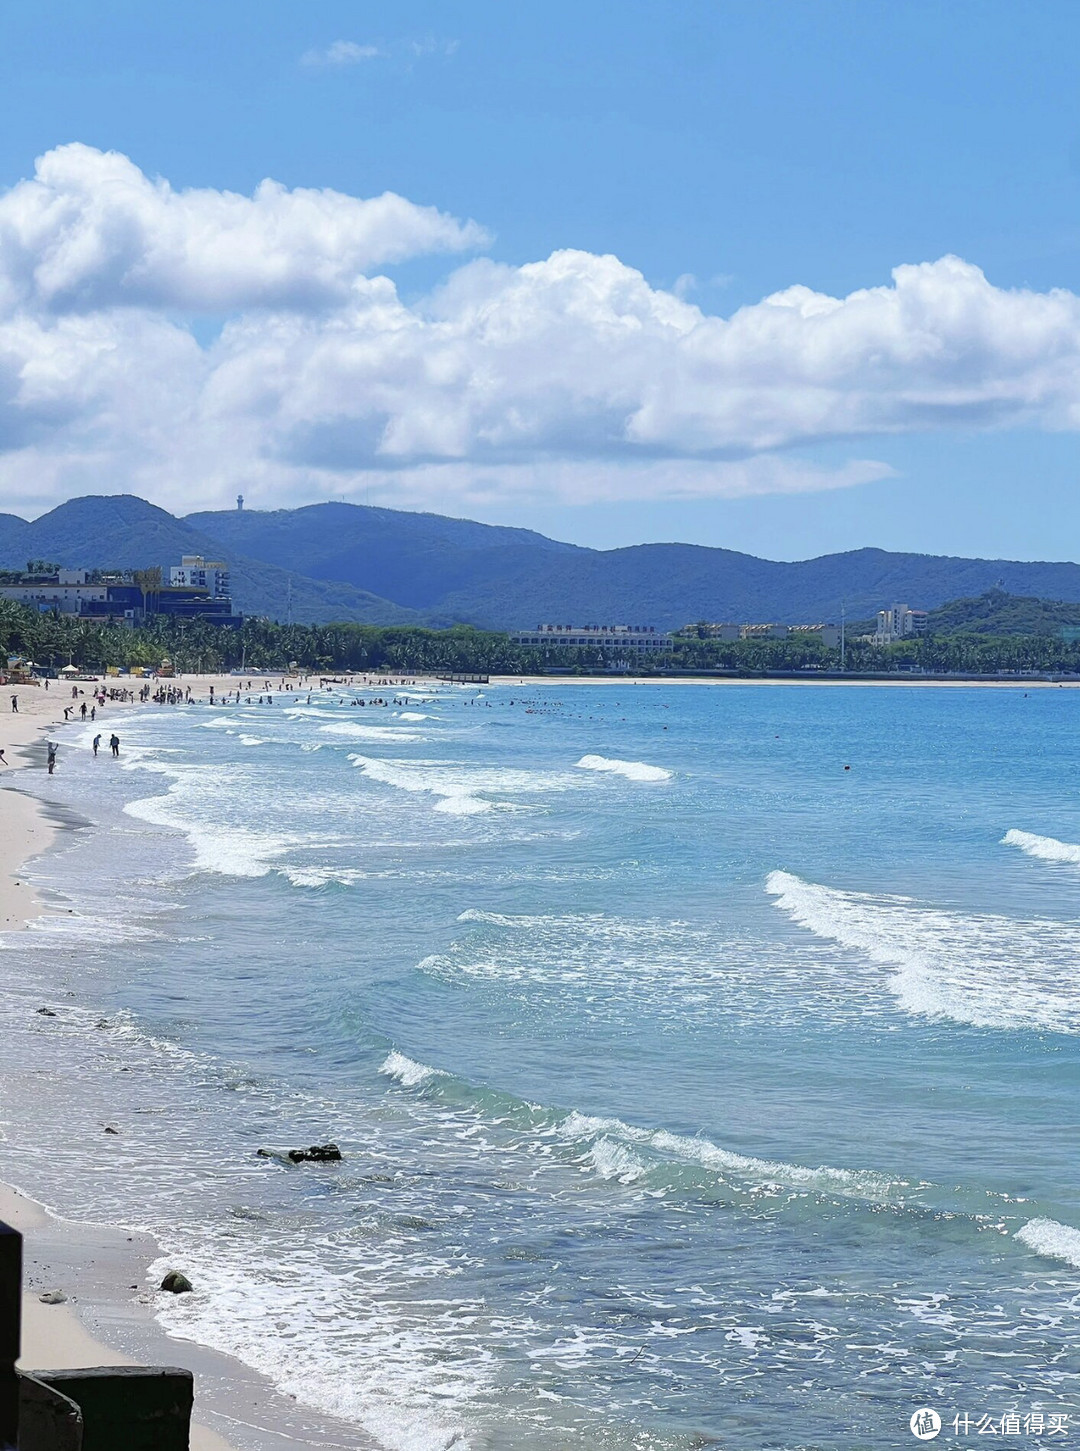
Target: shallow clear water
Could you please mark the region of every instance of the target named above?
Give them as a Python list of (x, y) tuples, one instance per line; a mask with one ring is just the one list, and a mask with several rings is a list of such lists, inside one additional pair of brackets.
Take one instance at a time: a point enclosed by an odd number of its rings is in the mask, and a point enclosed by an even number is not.
[[(1073, 691), (617, 685), (409, 691), (409, 705), (355, 707), (352, 693), (266, 705), (149, 710), (123, 718), (121, 763), (89, 756), (90, 732), (71, 734), (57, 776), (34, 788), (94, 820), (35, 868), (71, 909), (6, 939), (1, 1172), (67, 1213), (148, 1227), (200, 1290), (161, 1308), (169, 1326), (245, 1358), (304, 1401), (358, 1421), (386, 1448), (529, 1448), (852, 1447), (911, 1444), (907, 1418), (921, 1404), (954, 1414), (1080, 1414), (1075, 1336), (1080, 1289), (1080, 1155), (1074, 1133), (1080, 1023), (1080, 701)], [(286, 1167), (254, 1151), (332, 1139), (344, 1149), (342, 1166)]]

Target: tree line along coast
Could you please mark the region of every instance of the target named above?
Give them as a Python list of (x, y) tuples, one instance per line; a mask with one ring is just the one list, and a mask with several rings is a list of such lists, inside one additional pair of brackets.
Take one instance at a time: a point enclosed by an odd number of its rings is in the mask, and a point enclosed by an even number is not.
[[(742, 674), (837, 672), (841, 667), (840, 649), (811, 634), (732, 640), (701, 637), (694, 625), (671, 635), (671, 647), (644, 656), (624, 654), (599, 646), (521, 645), (508, 634), (459, 625), (444, 629), (354, 624), (286, 624), (247, 616), (239, 628), (223, 628), (209, 620), (179, 620), (157, 617), (138, 626), (41, 611), (7, 600), (0, 600), (0, 671), (20, 667), (51, 674), (69, 665), (88, 672), (158, 670), (166, 659), (178, 672), (282, 671), (294, 666), (305, 672), (392, 671), (528, 675), (548, 672), (597, 673), (628, 670), (636, 674), (719, 672)], [(1001, 599), (989, 603), (983, 598), (953, 602), (930, 614), (927, 634), (888, 645), (875, 644), (851, 624), (845, 640), (843, 666), (847, 674), (1080, 674), (1080, 630), (1053, 623), (1062, 612), (1080, 617), (1080, 605), (1047, 609), (1053, 602)], [(1008, 616), (1008, 628), (995, 634), (996, 616)], [(1039, 632), (1015, 632), (1030, 621)]]

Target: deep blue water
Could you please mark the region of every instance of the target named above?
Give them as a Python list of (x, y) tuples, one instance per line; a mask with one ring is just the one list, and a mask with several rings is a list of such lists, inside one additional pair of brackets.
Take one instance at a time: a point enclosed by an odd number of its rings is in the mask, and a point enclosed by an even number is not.
[[(36, 788), (94, 821), (36, 867), (65, 907), (29, 936), (7, 938), (3, 1173), (66, 1212), (151, 1228), (199, 1291), (161, 1308), (168, 1325), (249, 1360), (303, 1400), (354, 1420), (394, 1451), (587, 1448), (840, 1448), (913, 1444), (906, 1422), (918, 1405), (954, 1414), (1080, 1415), (1076, 1330), (1080, 1277), (1080, 1152), (1076, 1134), (1080, 1006), (1080, 696), (1069, 690), (619, 685), (409, 691), (409, 706), (354, 706), (392, 687), (248, 706), (155, 708), (123, 718), (121, 763), (91, 758), (81, 726), (64, 739), (59, 774)], [(331, 1139), (344, 1149), (341, 1167), (287, 1168), (254, 1150)]]

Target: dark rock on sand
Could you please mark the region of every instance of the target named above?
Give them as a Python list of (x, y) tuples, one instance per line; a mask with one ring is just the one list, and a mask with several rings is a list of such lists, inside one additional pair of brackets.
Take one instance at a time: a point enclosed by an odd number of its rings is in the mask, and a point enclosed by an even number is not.
[(43, 1293), (39, 1295), (39, 1301), (44, 1304), (49, 1305), (61, 1304), (66, 1302), (68, 1298), (64, 1292), (57, 1290)]
[(190, 1292), (194, 1289), (187, 1277), (177, 1270), (170, 1270), (164, 1277), (160, 1285), (161, 1290), (176, 1294)]

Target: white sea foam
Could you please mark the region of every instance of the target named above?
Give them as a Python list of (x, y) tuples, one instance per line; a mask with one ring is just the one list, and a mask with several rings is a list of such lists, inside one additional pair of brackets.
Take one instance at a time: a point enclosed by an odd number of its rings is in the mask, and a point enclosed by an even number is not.
[(1074, 1267), (1080, 1268), (1080, 1230), (1047, 1218), (1034, 1218), (1017, 1231), (1014, 1237), (1039, 1254), (1064, 1261)]
[(412, 793), (426, 793), (439, 798), (433, 810), (454, 815), (479, 815), (493, 810), (518, 811), (525, 809), (521, 804), (489, 798), (502, 795), (531, 795), (564, 790), (573, 784), (573, 779), (562, 773), (547, 773), (433, 760), (406, 760), (374, 758), (359, 754), (352, 754), (347, 758), (370, 779)]
[(427, 714), (408, 711), (403, 711), (398, 713), (398, 718), (405, 721), (418, 722), (437, 719), (438, 718)]
[[(153, 1286), (177, 1259), (186, 1264), (200, 1293), (184, 1296), (157, 1295), (156, 1315), (170, 1332), (232, 1355), (270, 1377), (283, 1392), (306, 1405), (361, 1425), (385, 1451), (481, 1451), (471, 1432), (472, 1408), (490, 1390), (492, 1357), (461, 1333), (462, 1323), (473, 1324), (484, 1310), (481, 1304), (423, 1291), (425, 1279), (443, 1285), (456, 1269), (447, 1258), (409, 1261), (389, 1254), (365, 1276), (365, 1294), (358, 1298), (353, 1273), (323, 1269), (314, 1278), (308, 1256), (273, 1255), (250, 1240), (191, 1234), (159, 1234), (165, 1256), (150, 1266), (147, 1283)], [(412, 1276), (412, 1297), (395, 1280), (395, 1272)], [(342, 1313), (348, 1306), (348, 1337), (341, 1336)]]
[[(743, 1155), (723, 1148), (704, 1138), (678, 1134), (667, 1130), (636, 1127), (616, 1118), (597, 1117), (573, 1111), (559, 1125), (559, 1134), (568, 1141), (589, 1143), (586, 1162), (605, 1178), (619, 1178), (623, 1182), (632, 1182), (622, 1176), (629, 1174), (638, 1179), (648, 1168), (636, 1150), (646, 1149), (662, 1160), (700, 1167), (756, 1185), (763, 1183), (879, 1203), (893, 1202), (901, 1191), (912, 1187), (906, 1180), (890, 1178), (874, 1171), (841, 1169), (828, 1166), (807, 1167)], [(623, 1158), (615, 1152), (620, 1147), (629, 1151), (633, 1157)]]
[(612, 1179), (624, 1184), (632, 1183), (648, 1173), (648, 1165), (626, 1145), (604, 1135), (593, 1142), (585, 1157), (588, 1165), (604, 1180)]
[(1032, 857), (1046, 861), (1080, 866), (1080, 844), (1075, 844), (1015, 829), (1009, 829), (1001, 840), (1001, 844), (1014, 846)]
[(249, 878), (264, 876), (273, 869), (273, 863), (303, 840), (294, 833), (259, 831), (222, 821), (221, 802), (228, 799), (231, 778), (228, 770), (160, 762), (138, 757), (132, 749), (125, 768), (147, 770), (170, 777), (169, 789), (162, 795), (131, 801), (124, 806), (125, 815), (184, 834), (194, 854), (193, 870)]
[(410, 792), (431, 794), (439, 798), (434, 810), (453, 815), (478, 815), (490, 811), (495, 803), (472, 794), (467, 779), (453, 774), (436, 763), (405, 763), (380, 760), (353, 754), (348, 759), (369, 778), (378, 782)]
[(304, 888), (316, 888), (329, 885), (352, 885), (375, 876), (386, 876), (390, 873), (375, 873), (353, 868), (315, 866), (301, 867), (282, 865), (277, 870), (294, 886)]
[(319, 727), (320, 733), (351, 739), (377, 742), (416, 743), (427, 739), (421, 734), (388, 726), (367, 725), (354, 721), (328, 723)]
[(978, 1027), (1045, 1030), (1071, 1033), (1080, 1031), (1080, 988), (1075, 967), (1080, 954), (1080, 926), (1053, 920), (1018, 920), (991, 914), (969, 914), (928, 907), (905, 897), (844, 891), (808, 882), (788, 872), (775, 871), (767, 878), (766, 889), (796, 923), (818, 936), (859, 954), (868, 962), (892, 969), (886, 983), (903, 1009), (913, 1015), (948, 1019)]
[(415, 1061), (396, 1050), (392, 1050), (380, 1066), (379, 1072), (407, 1087), (417, 1086), (434, 1078), (447, 1077), (446, 1072)]
[(640, 762), (628, 761), (591, 754), (586, 754), (576, 764), (577, 768), (620, 775), (629, 780), (638, 781), (663, 781), (671, 779), (672, 772), (664, 768)]
[(124, 809), (126, 814), (149, 823), (180, 831), (186, 836), (194, 854), (193, 870), (198, 871), (230, 876), (255, 878), (267, 875), (273, 868), (274, 861), (287, 853), (297, 840), (293, 837), (260, 832), (208, 822), (204, 824), (187, 819), (177, 811), (167, 796), (149, 798), (128, 803)]
[(245, 747), (255, 747), (260, 746), (266, 743), (265, 739), (249, 735), (241, 734), (239, 737), (239, 744)]
[[(630, 1185), (666, 1164), (701, 1168), (752, 1187), (775, 1186), (877, 1203), (893, 1203), (916, 1186), (909, 1181), (870, 1170), (835, 1168), (827, 1165), (805, 1166), (748, 1156), (724, 1148), (703, 1137), (635, 1126), (618, 1118), (596, 1116), (570, 1110), (541, 1135), (554, 1134), (569, 1147), (580, 1151), (579, 1166), (603, 1178)], [(453, 1076), (392, 1050), (378, 1070), (408, 1088)]]

